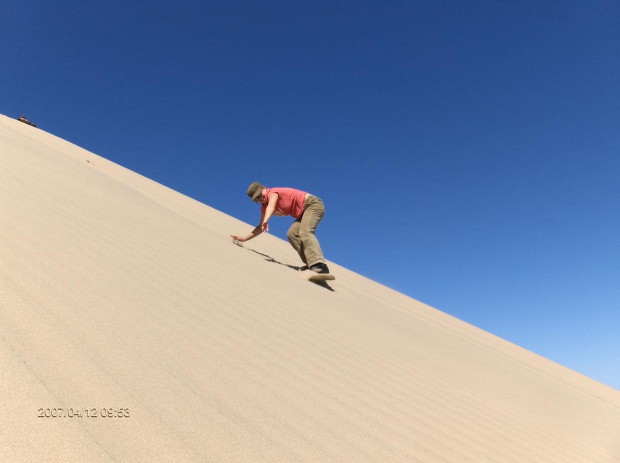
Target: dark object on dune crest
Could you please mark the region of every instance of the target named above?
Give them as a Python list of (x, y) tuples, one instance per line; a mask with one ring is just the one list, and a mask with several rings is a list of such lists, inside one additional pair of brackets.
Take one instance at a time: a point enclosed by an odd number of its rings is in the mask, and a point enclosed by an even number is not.
[(26, 115), (23, 115), (19, 117), (18, 120), (19, 121), (29, 125), (33, 127), (35, 127), (37, 126), (33, 123), (27, 120), (28, 119), (24, 116)]

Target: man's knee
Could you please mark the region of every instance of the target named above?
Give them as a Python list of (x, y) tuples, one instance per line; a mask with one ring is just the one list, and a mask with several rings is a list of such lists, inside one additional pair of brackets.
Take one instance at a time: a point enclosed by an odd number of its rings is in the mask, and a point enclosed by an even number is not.
[(287, 237), (289, 241), (299, 239), (299, 235), (298, 230), (296, 227), (292, 227), (288, 230), (287, 235)]

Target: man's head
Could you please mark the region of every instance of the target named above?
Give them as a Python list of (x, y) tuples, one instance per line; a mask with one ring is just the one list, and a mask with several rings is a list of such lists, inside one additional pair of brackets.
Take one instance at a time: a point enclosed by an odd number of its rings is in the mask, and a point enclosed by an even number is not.
[(262, 193), (264, 186), (258, 182), (253, 182), (249, 187), (247, 191), (247, 195), (254, 201), (258, 201), (257, 200), (262, 194)]

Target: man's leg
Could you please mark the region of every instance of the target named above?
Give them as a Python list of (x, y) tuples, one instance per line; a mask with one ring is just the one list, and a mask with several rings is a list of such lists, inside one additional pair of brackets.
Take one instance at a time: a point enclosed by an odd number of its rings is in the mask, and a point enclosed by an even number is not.
[(300, 221), (300, 226), (298, 231), (302, 249), (308, 266), (312, 266), (320, 263), (324, 264), (325, 262), (321, 248), (315, 234), (316, 229), (325, 214), (325, 208), (322, 201), (317, 197), (310, 195), (307, 200), (306, 207)]
[(304, 264), (308, 265), (304, 252), (304, 247), (300, 236), (301, 220), (299, 219), (292, 224), (287, 233), (287, 237), (292, 247), (296, 250)]

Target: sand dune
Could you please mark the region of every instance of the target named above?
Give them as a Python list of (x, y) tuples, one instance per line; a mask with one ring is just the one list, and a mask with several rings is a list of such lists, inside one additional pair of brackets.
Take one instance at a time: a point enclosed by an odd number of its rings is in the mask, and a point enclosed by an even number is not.
[(0, 416), (0, 462), (327, 462), (620, 462), (620, 393), (330, 262), (337, 279), (326, 288), (304, 281), (292, 267), (300, 263), (288, 243), (266, 234), (242, 247), (233, 245), (228, 235), (252, 227), (45, 132), (0, 115), (0, 383), (2, 412)]

